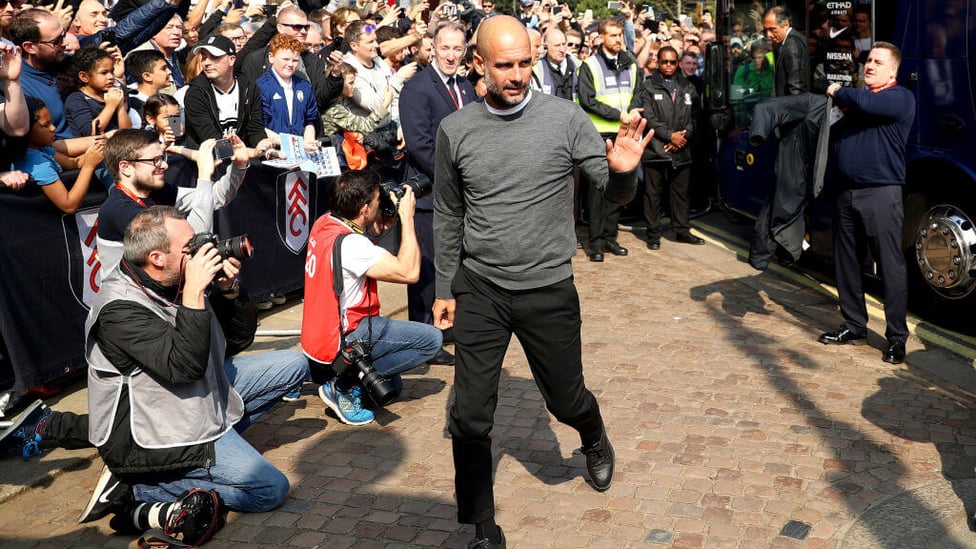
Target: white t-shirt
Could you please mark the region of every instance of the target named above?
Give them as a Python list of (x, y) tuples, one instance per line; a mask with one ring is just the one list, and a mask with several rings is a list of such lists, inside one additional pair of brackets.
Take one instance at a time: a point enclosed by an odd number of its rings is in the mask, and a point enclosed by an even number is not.
[(231, 129), (236, 131), (237, 127), (241, 89), (236, 79), (233, 85), (228, 92), (224, 93), (211, 83), (218, 109), (218, 120), (223, 133), (226, 135)]
[[(360, 303), (365, 297), (366, 279), (365, 273), (386, 253), (384, 249), (376, 245), (365, 236), (353, 233), (346, 237), (341, 244), (343, 279), (343, 292), (340, 298), (340, 306), (343, 313), (342, 328), (344, 332), (348, 325), (344, 314), (350, 306)], [(378, 296), (371, 296), (371, 301), (378, 300)]]

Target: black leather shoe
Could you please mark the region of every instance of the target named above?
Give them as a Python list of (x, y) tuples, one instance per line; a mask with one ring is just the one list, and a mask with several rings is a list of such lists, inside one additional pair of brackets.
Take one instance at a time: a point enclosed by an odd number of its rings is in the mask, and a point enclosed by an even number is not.
[(660, 250), (660, 241), (661, 240), (658, 239), (654, 240), (648, 241), (647, 245), (648, 249), (653, 250), (655, 251)]
[(506, 549), (506, 540), (501, 527), (498, 527), (500, 537), (500, 541), (494, 542), (489, 538), (474, 538), (467, 544), (467, 549)]
[(455, 357), (449, 352), (442, 348), (429, 360), (428, 359), (428, 364), (441, 365), (455, 365)]
[(614, 471), (615, 458), (615, 454), (608, 438), (605, 430), (602, 431), (600, 439), (591, 446), (580, 448), (581, 452), (585, 455), (587, 469), (592, 485), (597, 491), (602, 492), (610, 488)]
[(844, 344), (859, 345), (866, 343), (866, 335), (857, 335), (846, 328), (840, 328), (837, 332), (831, 333), (824, 333), (819, 336), (818, 341), (823, 344), (830, 345)]
[(589, 255), (589, 260), (593, 262), (604, 262), (604, 256), (603, 252), (599, 251), (592, 251)]
[(628, 255), (628, 250), (624, 247), (615, 242), (607, 243), (606, 249), (614, 255), (619, 256), (624, 256)]
[(696, 245), (701, 245), (705, 244), (704, 239), (698, 237), (690, 234), (677, 233), (675, 237), (675, 241), (682, 243)]
[(906, 353), (905, 348), (905, 343), (901, 341), (889, 341), (888, 347), (883, 354), (882, 361), (893, 364), (900, 364), (904, 361)]

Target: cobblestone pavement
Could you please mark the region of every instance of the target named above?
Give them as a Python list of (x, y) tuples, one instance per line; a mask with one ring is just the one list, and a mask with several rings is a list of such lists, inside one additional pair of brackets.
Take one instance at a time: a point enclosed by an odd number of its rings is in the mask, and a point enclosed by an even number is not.
[[(972, 371), (972, 363), (913, 335), (906, 365), (893, 366), (880, 362), (883, 321), (872, 319), (870, 346), (824, 347), (815, 336), (840, 322), (834, 298), (775, 272), (758, 273), (721, 246), (686, 246), (665, 239), (659, 252), (650, 252), (632, 234), (622, 233), (620, 242), (631, 249), (630, 256), (593, 264), (578, 251), (575, 265), (583, 312), (584, 360), (587, 384), (599, 399), (617, 457), (617, 473), (610, 491), (598, 494), (587, 483), (577, 434), (548, 416), (517, 342), (513, 342), (501, 381), (495, 431), (497, 517), (513, 548), (634, 547), (715, 548), (972, 547), (976, 538), (966, 527), (966, 508), (975, 509), (976, 398), (939, 374), (951, 370)], [(452, 368), (432, 365), (406, 375), (406, 398), (379, 413), (375, 423), (360, 428), (343, 425), (327, 412), (309, 383), (299, 403), (283, 403), (246, 433), (246, 437), (288, 475), (293, 487), (284, 506), (268, 514), (232, 515), (212, 547), (464, 547), (472, 531), (455, 523), (452, 459), (444, 421), (451, 401)], [(66, 469), (0, 503), (0, 547), (125, 547), (133, 539), (112, 535), (107, 518), (86, 526), (74, 523), (96, 480), (101, 464), (93, 451), (54, 451), (31, 463), (9, 458), (1, 462), (0, 481), (16, 488), (35, 473)], [(298, 328), (302, 309), (298, 302), (264, 317), (262, 328)], [(297, 338), (259, 338), (256, 349), (297, 348)], [(398, 289), (384, 288), (385, 312), (404, 316)], [(53, 408), (70, 407), (68, 398)]]

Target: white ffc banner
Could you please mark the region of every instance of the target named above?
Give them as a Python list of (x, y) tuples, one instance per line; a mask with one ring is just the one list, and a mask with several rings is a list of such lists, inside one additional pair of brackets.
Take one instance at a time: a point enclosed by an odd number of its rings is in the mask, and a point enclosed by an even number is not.
[(280, 189), (284, 196), (283, 223), (279, 224), (279, 235), (287, 248), (297, 255), (305, 249), (310, 230), (309, 195), (309, 173), (297, 170), (285, 174), (285, 183)]

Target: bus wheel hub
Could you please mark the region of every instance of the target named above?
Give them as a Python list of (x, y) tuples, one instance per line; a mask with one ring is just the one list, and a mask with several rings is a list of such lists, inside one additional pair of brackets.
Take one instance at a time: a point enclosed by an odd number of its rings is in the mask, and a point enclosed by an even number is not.
[(966, 214), (954, 206), (942, 204), (929, 209), (919, 223), (916, 234), (915, 245), (916, 256), (919, 269), (926, 282), (939, 293), (947, 297), (962, 297), (970, 292), (976, 279), (976, 228)]

